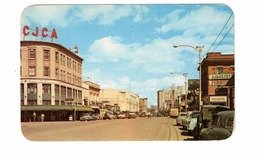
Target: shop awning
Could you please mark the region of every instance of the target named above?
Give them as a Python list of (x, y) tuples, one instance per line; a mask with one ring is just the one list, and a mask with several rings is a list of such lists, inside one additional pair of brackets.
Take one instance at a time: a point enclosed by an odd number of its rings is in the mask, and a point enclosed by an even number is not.
[[(74, 107), (73, 106), (57, 105), (40, 105), (34, 106), (28, 105), (26, 106), (21, 106), (21, 111), (64, 111), (62, 110), (67, 111), (73, 111), (74, 109)], [(76, 111), (83, 111), (90, 112), (94, 112), (94, 110), (88, 107), (81, 107), (77, 106), (76, 109)]]
[(92, 108), (88, 107), (78, 107), (80, 106), (76, 107), (76, 111), (80, 111), (89, 112), (95, 112)]

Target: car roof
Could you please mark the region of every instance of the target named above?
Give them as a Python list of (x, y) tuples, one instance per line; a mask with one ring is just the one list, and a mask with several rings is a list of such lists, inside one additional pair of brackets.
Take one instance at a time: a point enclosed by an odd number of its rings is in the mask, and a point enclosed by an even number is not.
[(203, 105), (202, 108), (211, 109), (215, 109), (218, 110), (216, 109), (230, 110), (230, 108), (226, 106), (220, 105)]
[(220, 111), (222, 112), (218, 112), (217, 115), (218, 116), (222, 116), (220, 117), (227, 118), (234, 117), (234, 113), (236, 112), (232, 111)]

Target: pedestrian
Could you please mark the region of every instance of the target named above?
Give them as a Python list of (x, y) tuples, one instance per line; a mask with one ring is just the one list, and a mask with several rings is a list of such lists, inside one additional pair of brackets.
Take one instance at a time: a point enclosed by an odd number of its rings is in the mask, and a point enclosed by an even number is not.
[(45, 116), (42, 112), (41, 117), (41, 122), (43, 122), (45, 117)]
[(34, 110), (33, 115), (33, 121), (36, 122), (36, 112)]
[(151, 118), (151, 114), (149, 112), (148, 114), (148, 118)]

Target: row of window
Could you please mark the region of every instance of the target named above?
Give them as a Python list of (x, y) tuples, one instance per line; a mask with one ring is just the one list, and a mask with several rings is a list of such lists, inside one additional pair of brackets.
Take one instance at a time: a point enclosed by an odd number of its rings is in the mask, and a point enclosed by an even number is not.
[[(35, 77), (36, 75), (36, 66), (29, 66), (28, 69), (28, 75), (32, 77)], [(43, 67), (43, 75), (47, 77), (50, 77), (50, 67)], [(22, 67), (21, 70), (22, 72)]]
[[(77, 73), (81, 73), (82, 71), (82, 64), (80, 63), (76, 63), (78, 62), (74, 60), (69, 57), (68, 56), (66, 61), (66, 55), (61, 53), (57, 51), (55, 53), (55, 62), (58, 63), (59, 63), (60, 60), (61, 65), (66, 66), (70, 69), (74, 69), (72, 70), (79, 72)], [(29, 55), (28, 59), (31, 60), (35, 60), (36, 58), (36, 50), (35, 48), (31, 48), (27, 51), (29, 52), (28, 56)], [(50, 61), (50, 49), (43, 49), (43, 59), (46, 61)], [(22, 52), (20, 52), (21, 54), (20, 56), (22, 60)], [(67, 60), (67, 64), (66, 62)]]
[[(78, 63), (70, 58), (71, 57), (67, 57), (67, 60), (66, 60), (66, 56), (65, 55), (61, 53), (60, 55), (60, 59), (61, 65), (66, 66), (70, 69), (74, 69), (72, 70), (79, 72), (77, 73), (81, 73), (82, 67), (80, 63)], [(55, 55), (55, 59), (56, 63), (59, 63), (59, 52), (56, 51)], [(67, 65), (66, 62), (66, 61), (67, 61)]]
[[(63, 86), (55, 85), (55, 100), (60, 99), (59, 95), (60, 96), (64, 99), (67, 98), (72, 98), (73, 96), (77, 96), (77, 101), (81, 103), (82, 97), (82, 91)], [(35, 99), (31, 99), (29, 98), (29, 94), (37, 94), (37, 84), (35, 83), (28, 83), (27, 85), (28, 101), (28, 105), (36, 105), (36, 103)], [(50, 94), (51, 96), (51, 84), (42, 84), (42, 94)], [(44, 105), (50, 105), (50, 101), (46, 100), (43, 100), (43, 104)], [(24, 84), (21, 84), (21, 94), (24, 94)], [(45, 104), (44, 102), (48, 102), (48, 104)]]
[[(68, 71), (66, 75), (66, 72), (63, 70), (59, 70), (59, 68), (55, 68), (55, 77), (58, 81), (59, 80), (70, 83), (71, 84), (78, 85), (76, 86), (81, 86), (82, 80), (82, 78), (75, 75), (73, 75), (69, 72)], [(28, 69), (28, 75), (31, 77), (36, 77), (36, 66), (29, 66)], [(43, 67), (43, 76), (48, 77), (50, 77), (50, 67)], [(22, 75), (22, 66), (21, 68), (21, 77)]]

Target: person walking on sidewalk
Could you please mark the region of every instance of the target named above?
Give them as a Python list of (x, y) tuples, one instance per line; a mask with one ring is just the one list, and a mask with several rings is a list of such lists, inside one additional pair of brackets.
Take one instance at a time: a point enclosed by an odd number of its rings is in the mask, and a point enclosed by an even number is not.
[(34, 110), (33, 115), (33, 121), (36, 122), (36, 112)]
[(45, 117), (45, 116), (42, 112), (41, 117), (41, 122), (43, 122)]

